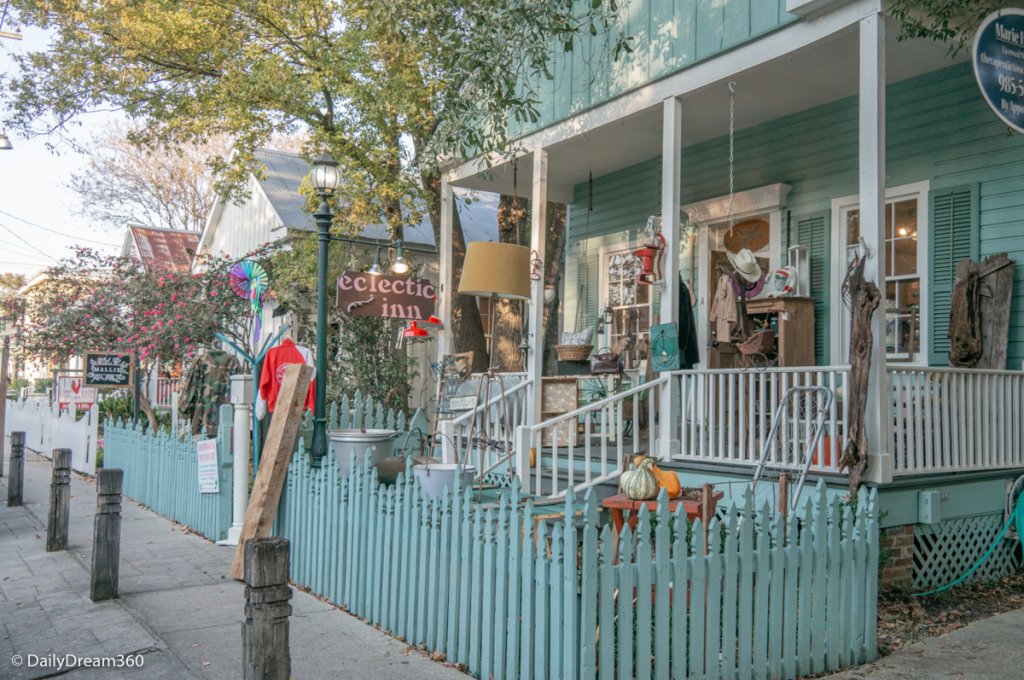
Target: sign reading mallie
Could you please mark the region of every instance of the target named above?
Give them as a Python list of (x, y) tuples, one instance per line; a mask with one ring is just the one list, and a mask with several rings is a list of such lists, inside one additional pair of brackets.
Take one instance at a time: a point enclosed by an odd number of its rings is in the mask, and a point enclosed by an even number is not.
[(423, 279), (405, 278), (348, 271), (339, 277), (337, 287), (337, 305), (346, 315), (416, 320), (425, 319), (434, 313), (436, 289), (430, 281)]
[(981, 24), (974, 39), (973, 52), (973, 63), (975, 76), (986, 101), (1000, 119), (1017, 132), (1024, 134), (1024, 10), (1007, 8), (989, 15)]
[(85, 354), (85, 387), (131, 387), (133, 374), (133, 355), (129, 353), (101, 353), (97, 352)]

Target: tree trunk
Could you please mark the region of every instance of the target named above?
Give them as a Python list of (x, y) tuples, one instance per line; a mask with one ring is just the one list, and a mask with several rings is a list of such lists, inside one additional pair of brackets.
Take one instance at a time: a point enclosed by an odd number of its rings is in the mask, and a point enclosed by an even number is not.
[[(488, 364), (486, 344), (477, 303), (474, 297), (461, 295), (456, 292), (461, 275), (465, 257), (466, 247), (458, 212), (453, 206), (453, 216), (452, 253), (439, 253), (439, 257), (452, 257), (453, 291), (444, 291), (452, 296), (452, 318), (442, 320), (451, 331), (456, 352), (473, 351), (473, 372), (486, 371)], [(441, 179), (439, 174), (424, 175), (422, 179), (436, 243), (440, 246), (441, 236), (441, 222), (440, 218), (441, 198)]]
[[(501, 299), (497, 303), (494, 310), (495, 316), (494, 336), (491, 340), (491, 349), (495, 354), (493, 363), (496, 370), (503, 372), (525, 371), (522, 353), (519, 346), (523, 339), (524, 315), (524, 303), (520, 301)], [(527, 229), (526, 218), (527, 212), (525, 199), (504, 194), (500, 196), (497, 214), (499, 242), (525, 246)]]
[(559, 340), (558, 322), (560, 302), (558, 290), (558, 278), (564, 267), (564, 249), (567, 236), (566, 219), (566, 208), (565, 204), (549, 203), (547, 213), (545, 279), (545, 288), (554, 288), (555, 294), (553, 301), (545, 305), (543, 342), (544, 362), (544, 375), (556, 375), (556, 365), (557, 357), (553, 349)]
[(874, 313), (879, 304), (879, 290), (873, 282), (865, 282), (854, 294), (851, 307), (850, 368), (849, 391), (847, 395), (849, 406), (849, 423), (847, 440), (840, 463), (849, 470), (849, 488), (851, 496), (856, 493), (867, 465), (866, 407), (873, 340), (871, 321)]

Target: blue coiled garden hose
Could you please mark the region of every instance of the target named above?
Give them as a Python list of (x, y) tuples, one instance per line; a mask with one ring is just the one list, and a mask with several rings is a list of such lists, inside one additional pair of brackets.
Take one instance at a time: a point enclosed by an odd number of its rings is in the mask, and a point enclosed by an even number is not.
[(1011, 527), (1015, 525), (1019, 540), (1024, 541), (1024, 492), (1022, 492), (1017, 499), (1014, 509), (1010, 514), (1005, 524), (999, 534), (985, 553), (968, 571), (950, 583), (935, 589), (919, 593), (915, 593), (913, 597), (924, 597), (940, 593), (961, 584), (975, 572), (992, 554), (1006, 535)]

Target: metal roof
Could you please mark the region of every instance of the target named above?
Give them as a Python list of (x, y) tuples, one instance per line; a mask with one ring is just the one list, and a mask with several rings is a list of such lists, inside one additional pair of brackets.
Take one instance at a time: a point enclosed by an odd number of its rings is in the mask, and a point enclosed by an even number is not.
[[(305, 210), (305, 200), (298, 192), (299, 186), (309, 172), (309, 163), (297, 154), (269, 149), (258, 149), (253, 156), (265, 167), (264, 177), (257, 181), (286, 228), (312, 231), (316, 227), (311, 214)], [(497, 218), (497, 195), (480, 195), (471, 202), (458, 201), (457, 206), (466, 241), (498, 241)], [(404, 227), (404, 240), (408, 243), (436, 247), (433, 229), (427, 214), (418, 225)], [(385, 224), (379, 223), (366, 226), (359, 234), (360, 238), (376, 240), (388, 240), (389, 235)]]
[(129, 225), (128, 230), (140, 259), (147, 268), (155, 264), (167, 266), (179, 272), (188, 272), (200, 240), (200, 233), (194, 231), (178, 230), (137, 225)]

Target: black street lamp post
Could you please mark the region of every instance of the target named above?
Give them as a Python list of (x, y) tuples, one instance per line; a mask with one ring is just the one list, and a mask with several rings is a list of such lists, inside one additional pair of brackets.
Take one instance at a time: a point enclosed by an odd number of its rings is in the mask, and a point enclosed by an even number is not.
[(311, 449), (311, 462), (318, 466), (328, 449), (326, 422), (327, 350), (327, 317), (328, 249), (331, 238), (330, 231), (333, 214), (327, 199), (335, 192), (339, 182), (338, 164), (330, 154), (322, 154), (314, 161), (311, 177), (312, 183), (321, 200), (314, 217), (318, 231), (317, 329), (315, 403), (314, 412), (314, 425)]

